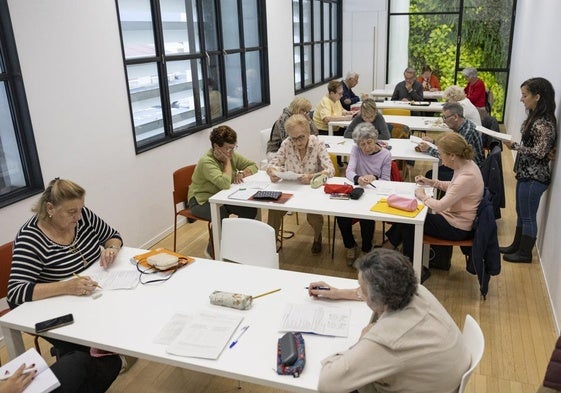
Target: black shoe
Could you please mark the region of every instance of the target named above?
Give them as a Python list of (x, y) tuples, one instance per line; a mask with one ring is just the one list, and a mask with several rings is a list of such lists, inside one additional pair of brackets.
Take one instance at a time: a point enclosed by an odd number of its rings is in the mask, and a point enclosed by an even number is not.
[(313, 242), (311, 249), (312, 254), (316, 255), (321, 253), (322, 249), (322, 236), (320, 235), (318, 239)]

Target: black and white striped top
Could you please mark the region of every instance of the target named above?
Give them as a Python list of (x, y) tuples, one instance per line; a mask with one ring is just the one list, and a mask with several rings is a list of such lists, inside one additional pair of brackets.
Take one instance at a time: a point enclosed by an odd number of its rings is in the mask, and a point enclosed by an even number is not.
[(79, 273), (100, 259), (101, 247), (111, 238), (117, 238), (122, 241), (120, 234), (85, 206), (81, 211), (81, 219), (77, 222), (75, 237), (72, 243), (68, 245), (61, 245), (48, 238), (37, 226), (38, 221), (36, 215), (27, 221), (17, 233), (14, 246), (11, 271), (8, 286), (7, 300), (11, 309), (27, 301), (31, 301), (35, 284), (56, 282), (70, 277), (74, 273)]

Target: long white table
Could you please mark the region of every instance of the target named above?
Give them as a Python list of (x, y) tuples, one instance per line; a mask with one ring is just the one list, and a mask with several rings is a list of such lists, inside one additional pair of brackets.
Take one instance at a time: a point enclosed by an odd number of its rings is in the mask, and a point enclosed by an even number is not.
[[(354, 288), (359, 284), (354, 280), (289, 271), (247, 266), (224, 262), (197, 259), (193, 263), (179, 270), (168, 281), (155, 285), (139, 285), (133, 290), (103, 291), (103, 296), (95, 300), (91, 297), (63, 296), (25, 303), (3, 316), (0, 322), (10, 357), (13, 358), (24, 351), (21, 332), (33, 333), (36, 322), (69, 313), (73, 314), (75, 322), (70, 325), (51, 330), (45, 336), (129, 355), (156, 362), (201, 372), (296, 392), (317, 392), (318, 379), (321, 366), (320, 361), (332, 353), (345, 350), (358, 340), (362, 328), (368, 324), (371, 312), (364, 302), (348, 301), (325, 303), (335, 306), (351, 307), (349, 336), (345, 338), (305, 335), (307, 361), (303, 372), (299, 378), (276, 375), (277, 339), (283, 335), (279, 331), (281, 315), (287, 303), (315, 303), (319, 301), (309, 298), (305, 287), (312, 281), (323, 280), (341, 288)], [(237, 345), (230, 349), (226, 347), (217, 360), (184, 357), (167, 354), (165, 345), (154, 343), (154, 339), (166, 324), (176, 313), (193, 314), (199, 311), (206, 311), (242, 315), (244, 318), (234, 337), (245, 324), (250, 326)], [(210, 305), (208, 295), (215, 290), (220, 290), (255, 295), (277, 288), (283, 288), (278, 292), (255, 300), (251, 310), (240, 310)], [(118, 254), (116, 265), (113, 270), (137, 269), (128, 261), (130, 257), (146, 250), (124, 247)]]
[[(433, 117), (417, 116), (395, 115), (382, 115), (387, 123), (400, 123), (408, 126), (412, 131), (431, 132), (441, 132), (452, 131), (443, 123), (441, 118)], [(352, 122), (347, 120), (348, 121), (333, 121), (328, 123), (328, 135), (333, 135), (333, 126), (342, 127), (347, 127)]]
[[(392, 97), (394, 90), (395, 89), (374, 89), (370, 94), (371, 96), (376, 97)], [(441, 99), (443, 96), (443, 91), (424, 91), (423, 94), (424, 99)]]
[[(381, 198), (393, 193), (404, 194), (414, 197), (415, 183), (376, 181), (377, 188), (366, 187), (363, 196), (358, 200), (338, 200), (330, 199), (328, 194), (324, 192), (323, 187), (314, 190), (308, 185), (303, 185), (295, 181), (283, 181), (270, 185), (268, 189), (294, 194), (291, 198), (283, 204), (253, 200), (241, 200), (229, 198), (238, 188), (245, 188), (244, 184), (240, 185), (233, 185), (230, 189), (221, 191), (209, 199), (211, 210), (215, 255), (220, 258), (220, 250), (221, 224), (219, 209), (221, 205), (232, 205), (307, 213), (384, 221), (406, 223), (415, 225), (414, 259), (413, 264), (417, 277), (421, 277), (422, 248), (423, 240), (423, 226), (427, 211), (426, 206), (415, 218), (386, 214), (370, 211), (371, 207)], [(270, 182), (269, 178), (265, 172), (261, 171), (256, 174), (245, 179), (246, 183), (259, 182)], [(348, 183), (347, 179), (338, 177), (329, 179), (328, 183)]]
[[(438, 173), (439, 159), (428, 154), (415, 151), (416, 144), (411, 142), (409, 139), (400, 139), (392, 138), (388, 141), (391, 148), (392, 159), (398, 160), (419, 161), (423, 161), (432, 163), (433, 179), (438, 179)], [(327, 146), (328, 153), (343, 156), (349, 156), (352, 148), (355, 145), (354, 140), (340, 136), (319, 136), (319, 139), (323, 141)]]

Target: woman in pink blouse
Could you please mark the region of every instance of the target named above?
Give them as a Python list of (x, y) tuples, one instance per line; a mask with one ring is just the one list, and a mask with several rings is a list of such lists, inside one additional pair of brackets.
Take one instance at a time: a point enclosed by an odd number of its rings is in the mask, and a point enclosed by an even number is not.
[[(299, 175), (298, 181), (303, 184), (310, 184), (313, 177), (322, 174), (332, 178), (334, 174), (334, 168), (324, 143), (319, 140), (315, 135), (310, 135), (310, 127), (308, 119), (300, 113), (289, 117), (284, 126), (288, 136), (282, 143), (280, 148), (268, 167), (267, 172), (272, 182), (277, 182), (281, 180), (276, 172), (290, 171)], [(313, 254), (320, 254), (322, 247), (322, 236), (323, 216), (315, 214), (307, 214), (307, 220), (314, 230), (314, 241), (311, 249)], [(274, 228), (277, 238), (282, 218), (286, 213), (285, 211), (270, 210), (268, 216), (268, 224)]]

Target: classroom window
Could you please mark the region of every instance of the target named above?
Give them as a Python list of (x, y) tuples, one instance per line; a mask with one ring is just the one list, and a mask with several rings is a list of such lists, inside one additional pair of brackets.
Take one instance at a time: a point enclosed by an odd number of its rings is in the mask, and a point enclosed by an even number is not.
[(12, 29), (7, 0), (0, 0), (0, 208), (24, 199), (43, 191), (43, 182), (27, 102)]
[(294, 84), (295, 93), (301, 92), (341, 76), (342, 10), (342, 0), (293, 0), (293, 28)]
[(122, 44), (136, 151), (139, 153), (198, 131), (269, 104), (268, 63), (265, 9), (265, 0), (116, 0), (120, 24)]

